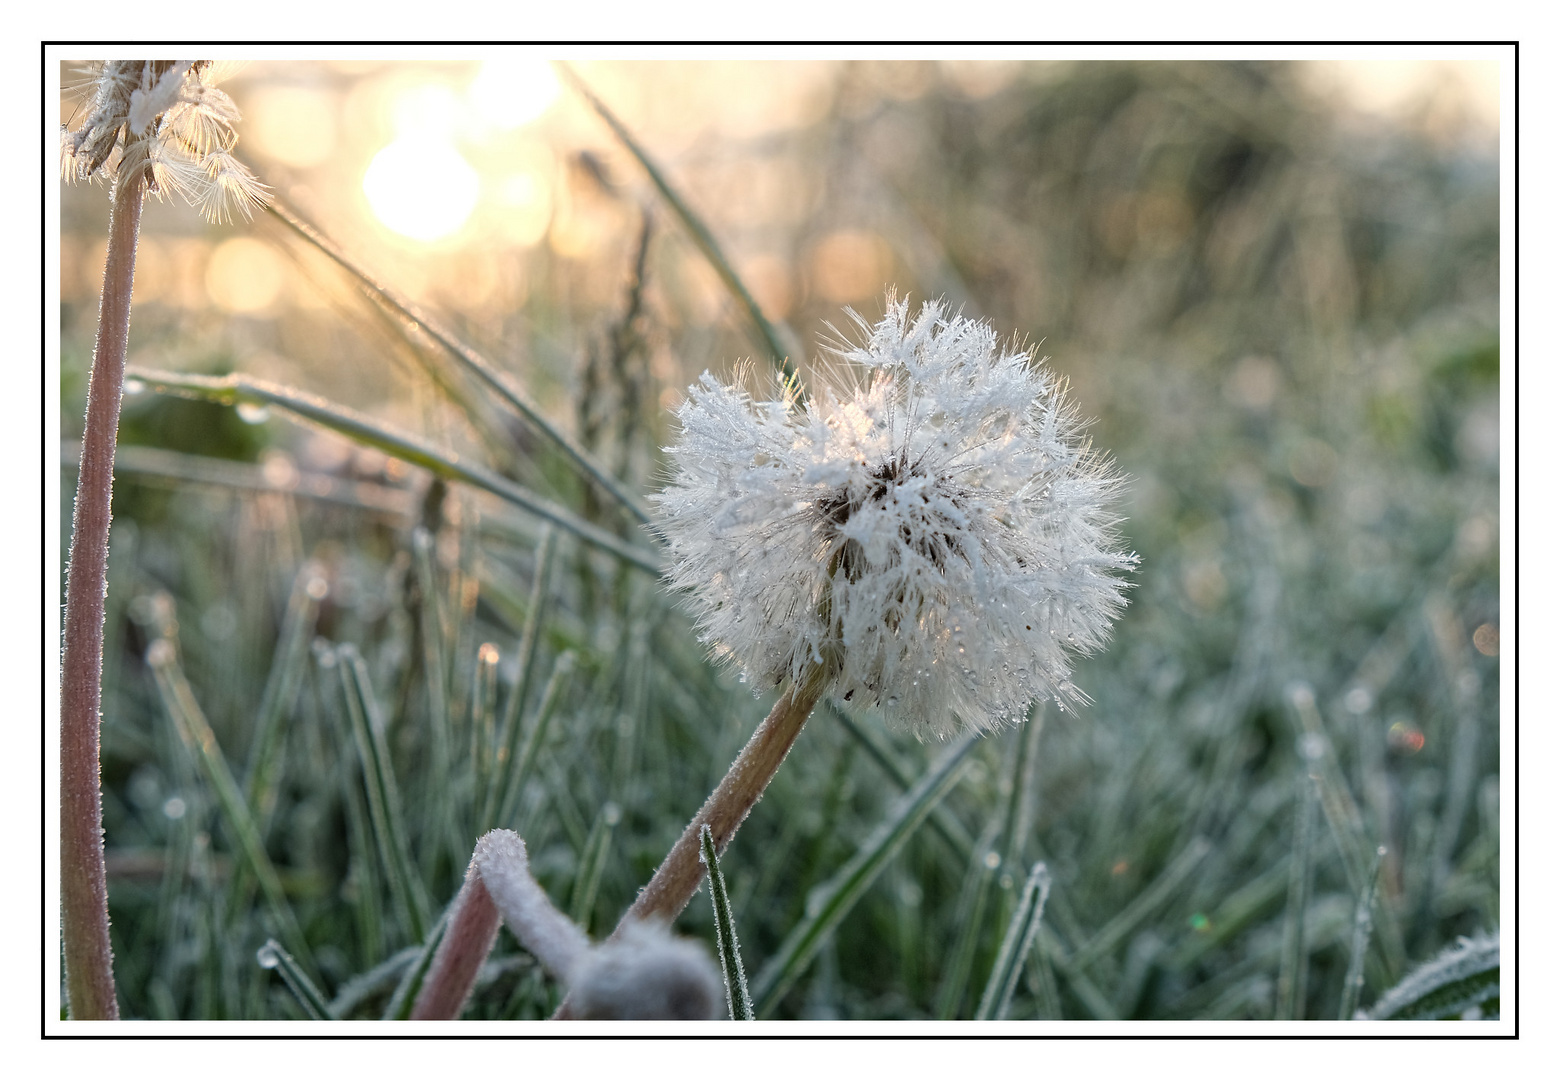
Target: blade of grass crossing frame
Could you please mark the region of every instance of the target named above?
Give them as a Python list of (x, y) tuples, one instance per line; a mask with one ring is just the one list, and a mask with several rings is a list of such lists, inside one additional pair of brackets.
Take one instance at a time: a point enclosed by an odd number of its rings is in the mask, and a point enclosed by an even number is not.
[(717, 948), (726, 988), (729, 1015), (732, 1020), (753, 1020), (754, 1016), (725, 882), (716, 851), (712, 831), (706, 823), (701, 829), (700, 841), (701, 845), (700, 861), (706, 866), (715, 921)]
[(782, 374), (788, 385), (800, 388), (799, 376), (777, 329), (763, 314), (761, 309), (724, 254), (712, 233), (670, 184), (663, 173), (618, 119), (567, 64), (556, 63), (557, 68), (639, 162), (664, 199), (686, 228), (696, 245), (748, 316), (759, 342), (769, 354), (769, 359)]
[(226, 826), (230, 829), (244, 859), (261, 888), (281, 936), (310, 967), (316, 967), (303, 934), (265, 848), (260, 833), (217, 740), (178, 663), (174, 645), (164, 638), (148, 649), (148, 660), (164, 705), (184, 746), (195, 758), (215, 795)]
[(946, 752), (936, 765), (902, 798), (844, 866), (809, 897), (806, 918), (791, 931), (776, 954), (759, 973), (752, 990), (756, 1016), (763, 1017), (770, 1014), (819, 948), (827, 934), (837, 926), (931, 811), (949, 793), (960, 778), (963, 764), (977, 739), (968, 734)]
[(1378, 846), (1365, 887), (1360, 894), (1356, 908), (1350, 958), (1345, 978), (1338, 1019), (1351, 1020), (1356, 1009), (1364, 980), (1364, 962), (1371, 935), (1373, 919), (1372, 913), (1379, 876), (1380, 867), (1386, 853), (1386, 846)]
[(323, 995), (289, 953), (275, 939), (268, 939), (266, 943), (257, 950), (256, 960), (263, 969), (276, 970), (300, 1004), (309, 1019), (314, 1020), (332, 1019), (328, 1003)]
[(440, 595), (433, 560), (434, 539), (427, 529), (419, 526), (412, 533), (414, 566), (420, 599), (418, 608), (424, 678), (428, 701), (432, 775), (424, 811), (430, 817), (429, 834), (443, 841), (451, 866), (459, 866), (465, 856), (465, 844), (455, 821), (453, 801), (448, 795), (452, 784), (453, 738), (450, 720), (445, 653), (445, 622), (440, 610)]
[[(518, 650), (518, 668), (517, 677), (506, 702), (499, 728), (496, 761), (498, 776), (504, 776), (519, 750), (521, 712), (534, 678), (536, 655), (542, 623), (550, 593), (548, 587), (557, 548), (555, 531), (550, 525), (545, 527), (536, 548), (534, 573)], [(502, 793), (495, 788), (491, 791), (493, 796), (483, 810), (481, 833), (491, 829), (500, 806), (499, 797)]]
[(589, 934), (591, 918), (616, 826), (621, 822), (622, 810), (616, 803), (606, 802), (599, 812), (589, 834), (574, 885), (570, 905), (570, 918)]
[(494, 791), (500, 781), (496, 767), (498, 755), (496, 711), (496, 688), (499, 657), (497, 647), (485, 642), (479, 649), (476, 659), (471, 697), (471, 718), (470, 733), (472, 769), (476, 787), (474, 804), (484, 819), (495, 796)]
[(1036, 862), (1031, 870), (1018, 904), (1008, 925), (974, 1018), (978, 1020), (1005, 1019), (1010, 1008), (1019, 977), (1039, 929), (1050, 887), (1050, 876), (1044, 862)]
[(529, 777), (533, 772), (553, 714), (576, 665), (576, 655), (571, 651), (566, 651), (557, 658), (520, 757), (503, 773), (503, 788), (499, 804), (498, 826), (502, 826), (513, 820), (519, 809), (519, 802)]
[(246, 800), (256, 818), (262, 837), (267, 833), (276, 805), (280, 763), (277, 755), (286, 734), (280, 720), (295, 701), (304, 672), (310, 635), (327, 586), (318, 564), (310, 561), (304, 564), (295, 578), (274, 657), (258, 710), (245, 788)]
[(1212, 849), (1212, 844), (1204, 837), (1198, 835), (1134, 901), (1073, 954), (1071, 961), (1075, 967), (1084, 968), (1112, 951), (1162, 904), (1173, 896)]
[(211, 377), (128, 367), (127, 376), (142, 380), (153, 391), (232, 405), (246, 402), (276, 406), (446, 479), (482, 489), (570, 532), (581, 540), (610, 553), (652, 574), (659, 575), (662, 567), (656, 555), (578, 517), (571, 512), (486, 468), (409, 434), (395, 430), (354, 411), (332, 404), (316, 396), (237, 375)]
[(453, 357), (492, 389), (539, 432), (560, 449), (593, 481), (642, 523), (649, 523), (649, 516), (635, 495), (573, 439), (550, 422), (523, 392), (514, 387), (484, 357), (427, 316), (408, 299), (375, 278), (315, 227), (303, 221), (287, 207), (277, 202), (268, 207), (278, 219), (356, 278), (376, 296), (416, 324)]
[(447, 906), (414, 959), (399, 981), (383, 1015), (384, 1020), (404, 1020), (408, 1019), (424, 980), (448, 926), (450, 912)]
[(344, 697), (360, 760), (372, 827), (385, 871), (410, 936), (418, 940), (425, 938), (429, 921), (428, 906), (421, 882), (412, 872), (401, 815), (401, 809), (384, 732), (384, 723), (371, 689), (367, 668), (354, 646), (345, 643), (337, 648), (338, 665)]
[(1305, 940), (1305, 917), (1310, 899), (1315, 804), (1313, 782), (1303, 769), (1298, 781), (1293, 847), (1291, 855), (1289, 891), (1284, 924), (1279, 976), (1276, 990), (1274, 1020), (1304, 1019), (1307, 950)]
[(933, 1013), (940, 1020), (954, 1019), (967, 991), (976, 951), (984, 924), (985, 909), (991, 886), (1001, 862), (995, 847), (1000, 841), (1004, 818), (994, 812), (969, 859), (953, 922), (959, 932), (940, 981)]
[[(837, 720), (853, 738), (865, 748), (872, 759), (891, 778), (901, 791), (908, 791), (913, 787), (914, 779), (871, 731), (860, 724), (831, 700), (826, 697), (820, 706)], [(928, 826), (941, 837), (961, 860), (968, 859), (976, 841), (957, 817), (944, 806), (939, 804), (928, 818)]]

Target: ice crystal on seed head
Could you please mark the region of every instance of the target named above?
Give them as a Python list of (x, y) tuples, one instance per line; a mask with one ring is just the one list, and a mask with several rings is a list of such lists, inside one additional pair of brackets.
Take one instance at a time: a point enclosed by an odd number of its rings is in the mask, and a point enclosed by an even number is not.
[(760, 689), (824, 665), (834, 693), (857, 704), (877, 704), (918, 735), (948, 736), (963, 726), (984, 729), (1022, 720), (1032, 699), (1052, 699), (1064, 708), (1087, 699), (1070, 681), (1071, 657), (1100, 648), (1126, 601), (1122, 576), (1138, 560), (1118, 547), (1110, 505), (1122, 481), (1109, 462), (1091, 449), (1058, 381), (1028, 349), (1002, 345), (988, 323), (948, 315), (942, 303), (926, 303), (916, 317), (889, 293), (887, 315), (874, 326), (850, 312), (863, 341), (836, 347), (841, 369), (808, 401), (782, 386), (765, 401), (705, 373), (677, 414), (683, 433), (670, 452), (675, 475), (656, 499), (657, 525), (673, 556), (670, 585), (689, 591), (704, 641)]
[(229, 218), (234, 209), (246, 217), (270, 198), (266, 188), (233, 154), (239, 112), (229, 96), (215, 87), (216, 75), (211, 61), (105, 61), (92, 67), (82, 90), (91, 97), (86, 118), (76, 130), (61, 129), (61, 174), (66, 180), (89, 179), (104, 175), (121, 180), (145, 173), (149, 192), (159, 196), (175, 191), (214, 222)]

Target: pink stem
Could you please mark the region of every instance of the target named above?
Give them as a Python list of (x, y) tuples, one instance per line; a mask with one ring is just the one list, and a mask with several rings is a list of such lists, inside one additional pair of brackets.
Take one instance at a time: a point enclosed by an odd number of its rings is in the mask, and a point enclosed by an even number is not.
[(482, 880), (474, 855), (462, 888), (456, 899), (450, 923), (436, 952), (411, 1014), (412, 1020), (449, 1020), (458, 1018), (472, 992), (480, 968), (494, 946), (500, 923), (500, 914)]
[(106, 582), (114, 459), (128, 341), (133, 277), (145, 182), (140, 172), (115, 186), (94, 361), (88, 384), (87, 407), (69, 558), (62, 665), (61, 741), (61, 872), (62, 918), (69, 1015), (74, 1019), (118, 1019), (110, 937), (101, 812), (99, 738)]

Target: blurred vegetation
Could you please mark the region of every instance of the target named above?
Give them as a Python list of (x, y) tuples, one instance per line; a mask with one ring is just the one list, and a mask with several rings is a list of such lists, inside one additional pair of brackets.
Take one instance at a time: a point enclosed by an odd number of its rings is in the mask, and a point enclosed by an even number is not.
[[(1011, 1003), (1012, 1018), (1337, 1018), (1377, 845), (1384, 847), (1357, 1003), (1363, 1008), (1462, 935), (1499, 931), (1497, 174), (1493, 159), (1447, 133), (1444, 93), (1424, 123), (1360, 122), (1285, 64), (1081, 63), (1007, 66), (844, 64), (810, 68), (743, 129), (696, 125), (698, 72), (681, 65), (597, 65), (581, 69), (706, 223), (781, 333), (812, 343), (845, 302), (877, 315), (885, 283), (918, 298), (941, 296), (1041, 345), (1132, 482), (1122, 513), (1143, 567), (1112, 649), (1077, 666), (1093, 706), (979, 741), (950, 792), (772, 1005), (777, 1017), (912, 1018), (973, 1016), (1034, 861), (1051, 871), (1044, 919)], [(610, 929), (770, 704), (707, 663), (686, 619), (652, 579), (493, 500), (266, 411), (144, 395), (127, 399), (115, 499), (104, 688), (103, 777), (114, 948), (123, 1013), (152, 1019), (303, 1016), (255, 950), (275, 936), (345, 1016), (381, 1016), (426, 927), (454, 894), (478, 831), (495, 823), (521, 831), (542, 884), (597, 935)], [(482, 352), (637, 493), (655, 490), (668, 413), (689, 380), (762, 351), (738, 307), (628, 153), (576, 99), (562, 97), (542, 119), (463, 150), (482, 168), (547, 184), (541, 225), (518, 237), (489, 206), (448, 241), (412, 244), (375, 225), (355, 187), (396, 87), (471, 77), (457, 65), (253, 65), (228, 87), (256, 127), (251, 161), (285, 200)], [(632, 541), (647, 539), (574, 465), (399, 313), (274, 219), (222, 231), (173, 206), (148, 207), (131, 363), (216, 374), (237, 370), (312, 392), (458, 451)], [(943, 754), (842, 703), (821, 709), (722, 861), (744, 960), (757, 973), (904, 792)], [(79, 434), (107, 200), (91, 188), (65, 193), (62, 422)], [(559, 992), (505, 933), (467, 1016), (542, 1018)], [(290, 93), (331, 105), (335, 154), (267, 152), (264, 107)], [(701, 892), (678, 927), (714, 944), (711, 904)], [(244, 797), (223, 796), (223, 767)]]

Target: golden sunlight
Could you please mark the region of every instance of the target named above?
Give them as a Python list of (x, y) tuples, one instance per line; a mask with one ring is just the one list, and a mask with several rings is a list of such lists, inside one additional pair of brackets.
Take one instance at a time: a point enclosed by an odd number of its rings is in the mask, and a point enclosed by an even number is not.
[(458, 231), (466, 222), (476, 204), (481, 184), (475, 170), (449, 143), (425, 133), (400, 137), (376, 155), (363, 176), (362, 188), (376, 217), (387, 227), (407, 237), (427, 242), (441, 239)]

